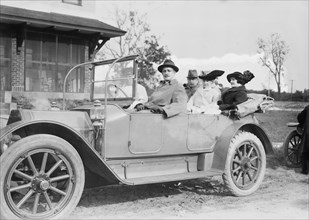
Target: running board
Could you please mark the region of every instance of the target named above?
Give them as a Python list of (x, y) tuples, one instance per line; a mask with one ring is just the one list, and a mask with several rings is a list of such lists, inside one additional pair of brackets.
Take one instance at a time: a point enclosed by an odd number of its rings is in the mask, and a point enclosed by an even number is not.
[(212, 170), (204, 171), (200, 171), (184, 173), (167, 175), (155, 176), (145, 177), (133, 178), (125, 179), (124, 178), (123, 183), (129, 185), (138, 185), (147, 184), (158, 183), (169, 182), (185, 180), (203, 178), (221, 175), (223, 174), (223, 170), (210, 169)]

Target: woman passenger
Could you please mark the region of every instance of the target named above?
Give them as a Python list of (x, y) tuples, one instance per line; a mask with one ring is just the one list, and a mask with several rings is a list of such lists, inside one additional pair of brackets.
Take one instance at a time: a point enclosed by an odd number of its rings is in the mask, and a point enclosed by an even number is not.
[(197, 90), (187, 103), (187, 110), (192, 113), (218, 114), (220, 114), (219, 105), (218, 107), (217, 102), (220, 100), (221, 94), (220, 90), (215, 86), (215, 82), (214, 82), (217, 77), (222, 75), (225, 72), (220, 70), (215, 70), (211, 72), (207, 74), (207, 73), (203, 71), (201, 75), (199, 76), (203, 81), (203, 85), (197, 89)]
[(228, 89), (222, 93), (221, 97), (221, 101), (218, 102), (220, 110), (222, 111), (224, 110), (228, 110), (235, 109), (237, 105), (244, 102), (248, 100), (247, 93), (247, 91), (245, 85), (247, 83), (252, 80), (254, 76), (251, 72), (247, 70), (243, 74), (239, 72), (234, 72), (230, 74), (227, 75), (227, 79), (231, 85), (231, 88)]

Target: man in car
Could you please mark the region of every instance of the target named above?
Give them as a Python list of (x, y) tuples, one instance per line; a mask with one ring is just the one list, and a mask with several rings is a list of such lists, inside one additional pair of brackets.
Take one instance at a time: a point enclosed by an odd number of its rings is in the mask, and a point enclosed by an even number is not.
[(188, 98), (186, 92), (184, 88), (175, 78), (175, 76), (179, 69), (172, 60), (166, 59), (163, 64), (158, 67), (158, 71), (162, 73), (164, 79), (158, 88), (156, 88), (149, 98), (148, 102), (136, 106), (137, 111), (145, 110), (149, 110), (154, 113), (164, 114), (167, 117), (171, 117), (183, 112), (184, 114), (186, 111), (186, 107)]
[(196, 91), (199, 86), (199, 81), (198, 74), (196, 70), (189, 70), (188, 73), (187, 79), (187, 83), (182, 85), (184, 86), (184, 87), (188, 97), (189, 100)]

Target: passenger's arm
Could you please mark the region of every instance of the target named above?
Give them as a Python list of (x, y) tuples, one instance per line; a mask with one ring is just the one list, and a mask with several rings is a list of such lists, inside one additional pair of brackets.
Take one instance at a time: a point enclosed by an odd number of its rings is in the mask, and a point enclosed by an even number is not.
[(183, 86), (179, 84), (177, 84), (176, 86), (175, 84), (175, 89), (172, 96), (171, 104), (169, 104), (163, 107), (164, 110), (168, 118), (169, 117), (176, 115), (180, 113), (185, 113), (187, 108), (187, 102), (188, 98), (185, 90)]
[(239, 91), (235, 97), (234, 102), (233, 100), (233, 105), (237, 105), (244, 102), (248, 100), (247, 92), (245, 91)]

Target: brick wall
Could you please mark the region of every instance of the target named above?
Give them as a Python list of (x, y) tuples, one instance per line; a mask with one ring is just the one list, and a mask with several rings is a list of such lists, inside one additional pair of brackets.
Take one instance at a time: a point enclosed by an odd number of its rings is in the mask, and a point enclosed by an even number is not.
[[(87, 65), (86, 67), (85, 65), (85, 88), (84, 92), (89, 93), (90, 91), (90, 85), (92, 76), (91, 75), (92, 71), (90, 69), (91, 66)], [(85, 61), (89, 61), (89, 48), (90, 47), (86, 46), (85, 51)]]
[(17, 54), (16, 47), (16, 38), (12, 38), (12, 58), (11, 77), (11, 81), (12, 91), (24, 91), (24, 63), (25, 59), (24, 54), (24, 47), (25, 43), (23, 42), (21, 49), (20, 47), (20, 52), (21, 53)]

